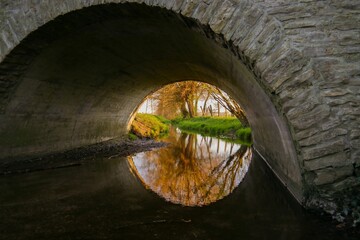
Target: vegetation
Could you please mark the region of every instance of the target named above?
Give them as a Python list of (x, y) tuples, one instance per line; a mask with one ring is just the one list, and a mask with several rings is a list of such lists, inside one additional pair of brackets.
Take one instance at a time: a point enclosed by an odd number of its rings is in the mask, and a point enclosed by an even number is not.
[(240, 140), (245, 142), (250, 143), (252, 142), (251, 131), (252, 130), (248, 127), (244, 128), (242, 128), (237, 130), (235, 133), (236, 137)]
[(169, 129), (169, 125), (170, 121), (160, 116), (149, 114), (138, 113), (132, 123), (130, 132), (129, 137), (131, 139), (136, 139), (136, 137), (143, 138), (158, 138), (168, 134)]
[(171, 122), (182, 130), (199, 133), (206, 135), (215, 136), (219, 136), (231, 138), (237, 138), (245, 142), (251, 143), (251, 129), (248, 127), (244, 127), (237, 118), (233, 117), (195, 117), (197, 118), (183, 119), (176, 119)]
[(138, 139), (138, 136), (130, 132), (128, 135), (129, 140), (133, 140), (131, 141), (136, 140)]
[[(151, 103), (151, 112), (157, 115), (145, 114), (138, 114), (136, 117), (132, 127), (132, 133), (139, 137), (156, 138), (168, 132), (168, 125), (172, 123), (184, 131), (189, 131), (205, 135), (229, 138), (234, 139), (238, 139), (245, 143), (251, 143), (251, 132), (248, 121), (245, 116), (244, 112), (234, 99), (218, 88), (205, 83), (192, 81), (184, 81), (170, 84), (147, 97), (147, 103)], [(146, 113), (148, 106), (146, 105)], [(167, 120), (172, 118), (172, 121)]]
[(184, 82), (180, 82), (168, 85), (164, 87), (151, 96), (151, 98), (157, 101), (156, 108), (156, 114), (164, 116), (170, 119), (177, 117), (189, 117), (191, 118), (197, 115), (198, 102), (202, 95), (204, 89), (203, 87), (203, 83), (191, 81)]
[(215, 86), (200, 82), (192, 81), (186, 81), (169, 84), (148, 97), (148, 100), (155, 101), (156, 109), (154, 112), (158, 115), (166, 116), (166, 118), (173, 119), (178, 117), (183, 118), (193, 118), (199, 116), (211, 116), (232, 115), (238, 118), (242, 125), (247, 127), (249, 125), (243, 110), (233, 98)]

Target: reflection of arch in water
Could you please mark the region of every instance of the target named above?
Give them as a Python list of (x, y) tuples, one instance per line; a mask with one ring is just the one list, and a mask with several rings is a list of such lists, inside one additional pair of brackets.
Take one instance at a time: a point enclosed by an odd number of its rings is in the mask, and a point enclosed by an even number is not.
[[(151, 152), (141, 153), (129, 158), (128, 159), (131, 170), (147, 188), (149, 188), (168, 201), (188, 206), (198, 206), (207, 205), (223, 198), (231, 193), (240, 183), (246, 174), (249, 166), (252, 155), (251, 149), (245, 146), (237, 145), (238, 149), (233, 154), (229, 154), (224, 158), (222, 153), (214, 151), (203, 142), (207, 141), (197, 141), (196, 135), (183, 133), (179, 136), (171, 138), (173, 142), (171, 146), (163, 149), (159, 149)], [(214, 139), (213, 143), (216, 144), (219, 139)], [(190, 150), (190, 153), (186, 152)]]

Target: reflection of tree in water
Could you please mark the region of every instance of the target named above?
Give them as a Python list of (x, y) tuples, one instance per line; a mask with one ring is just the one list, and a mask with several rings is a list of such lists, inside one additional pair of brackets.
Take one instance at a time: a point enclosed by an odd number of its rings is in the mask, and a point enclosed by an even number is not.
[(189, 206), (197, 206), (206, 205), (222, 198), (231, 193), (244, 177), (247, 171), (251, 158), (251, 150), (247, 147), (232, 143), (225, 142), (216, 138), (204, 137), (192, 134), (176, 133), (172, 132), (167, 140), (172, 143), (170, 147), (139, 154), (129, 159), (132, 169), (145, 185), (169, 201)]

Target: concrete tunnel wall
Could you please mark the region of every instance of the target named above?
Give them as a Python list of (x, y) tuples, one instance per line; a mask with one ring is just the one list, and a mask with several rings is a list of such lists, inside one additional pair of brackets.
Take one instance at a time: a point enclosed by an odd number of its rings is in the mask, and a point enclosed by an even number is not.
[[(359, 6), (355, 1), (347, 1), (327, 9), (316, 1), (288, 5), (282, 2), (272, 1), (265, 3), (261, 1), (143, 1), (148, 5), (162, 6), (166, 9), (135, 4), (123, 4), (101, 5), (74, 12), (82, 7), (104, 3), (100, 1), (83, 2), (74, 0), (52, 5), (53, 2), (3, 1), (1, 8), (0, 69), (0, 143), (1, 159), (10, 160), (26, 155), (59, 151), (89, 144), (124, 135), (126, 131), (126, 125), (133, 111), (147, 94), (167, 83), (184, 80), (198, 80), (217, 85), (237, 99), (246, 112), (254, 131), (255, 148), (263, 155), (273, 169), (299, 201), (316, 192), (338, 191), (345, 187), (357, 184), (359, 170), (358, 154), (359, 122), (356, 112), (359, 94), (356, 75), (359, 71), (356, 47), (352, 46), (355, 35), (351, 31), (355, 27), (357, 13), (350, 9)], [(343, 41), (334, 39), (339, 28), (346, 37)], [(329, 11), (334, 23), (326, 26)], [(310, 13), (306, 20), (302, 19)]]

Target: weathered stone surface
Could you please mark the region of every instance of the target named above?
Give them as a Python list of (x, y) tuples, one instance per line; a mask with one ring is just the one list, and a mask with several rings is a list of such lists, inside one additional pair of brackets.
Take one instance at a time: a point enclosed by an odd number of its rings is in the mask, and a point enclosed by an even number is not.
[(309, 137), (300, 141), (299, 142), (300, 146), (308, 146), (324, 142), (328, 142), (327, 141), (339, 136), (348, 134), (346, 129), (336, 128), (337, 129), (332, 129), (325, 132), (320, 133), (314, 136)]
[(358, 150), (359, 151), (354, 151), (353, 156), (354, 161), (355, 159), (355, 167), (359, 168), (360, 166), (360, 151)]
[(297, 132), (295, 136), (298, 141), (303, 139), (306, 138), (313, 136), (317, 133), (321, 131), (321, 130), (316, 127), (311, 127), (313, 128), (308, 128), (308, 129)]
[(346, 153), (347, 152), (341, 152), (323, 157), (310, 160), (304, 161), (304, 165), (307, 170), (311, 171), (329, 167), (339, 167), (349, 165), (353, 164), (352, 163), (352, 162), (348, 157)]
[[(302, 104), (306, 103), (308, 98), (312, 97), (312, 100), (318, 102), (317, 98), (319, 97), (313, 95), (315, 95), (315, 94), (313, 89), (309, 89), (306, 85), (306, 87), (299, 87), (295, 89), (288, 91), (285, 90), (283, 96), (280, 92), (280, 97), (284, 99), (284, 105), (281, 107), (283, 108), (285, 112), (291, 111), (293, 109), (297, 107), (301, 107)], [(309, 103), (310, 106), (313, 103)]]
[(289, 110), (287, 113), (288, 118), (291, 119), (295, 119), (303, 115), (304, 114), (309, 112), (319, 105), (320, 103), (317, 97), (315, 97), (311, 96), (308, 102), (303, 102), (305, 103), (296, 106), (295, 104), (292, 108), (289, 108)]
[(350, 92), (349, 90), (345, 89), (335, 88), (337, 89), (327, 89), (322, 92), (322, 95), (325, 97), (335, 97), (342, 96)]
[[(228, 22), (235, 10), (236, 9), (234, 4), (230, 1), (226, 1), (228, 0), (224, 1), (223, 2), (219, 8), (215, 13), (215, 16), (211, 19), (210, 17), (209, 20), (209, 24), (215, 33), (221, 33), (223, 29)], [(209, 17), (211, 16), (209, 13)]]
[(278, 42), (283, 40), (282, 37), (282, 31), (281, 27), (278, 22), (270, 18), (269, 22), (267, 22), (262, 31), (255, 40), (254, 40), (247, 46), (245, 50), (245, 54), (251, 59), (252, 59), (256, 60), (261, 58), (260, 57), (269, 53)]
[(356, 177), (352, 176), (351, 176), (347, 178), (336, 182), (328, 185), (327, 188), (329, 188), (333, 191), (336, 192), (348, 189), (350, 185), (351, 186), (359, 186), (360, 182), (360, 179)]
[(311, 127), (316, 124), (323, 119), (329, 116), (330, 112), (330, 108), (328, 106), (324, 105), (319, 105), (313, 109), (309, 112), (302, 114), (295, 118), (294, 116), (291, 120), (291, 121), (295, 129), (302, 130)]
[(303, 159), (308, 160), (324, 156), (338, 152), (342, 152), (343, 150), (347, 148), (346, 142), (343, 136), (334, 140), (311, 147), (304, 147), (303, 150)]
[(351, 141), (351, 145), (353, 148), (360, 149), (360, 139), (355, 139)]
[(250, 6), (248, 1), (240, 1), (236, 6), (236, 8), (232, 16), (227, 22), (224, 27), (222, 31), (223, 36), (224, 34), (225, 39), (229, 41), (233, 36), (236, 30), (238, 29), (239, 25), (238, 25), (244, 11)]
[(238, 21), (237, 24), (235, 31), (231, 38), (235, 45), (239, 46), (241, 43), (249, 33), (258, 20), (259, 19), (264, 15), (263, 11), (254, 5), (249, 4), (249, 5), (245, 7), (241, 13), (241, 16)]
[(352, 175), (354, 170), (353, 166), (351, 165), (348, 166), (336, 168), (329, 168), (321, 170), (316, 171), (316, 176), (314, 182), (317, 185), (322, 185), (332, 183), (341, 178), (344, 178)]

